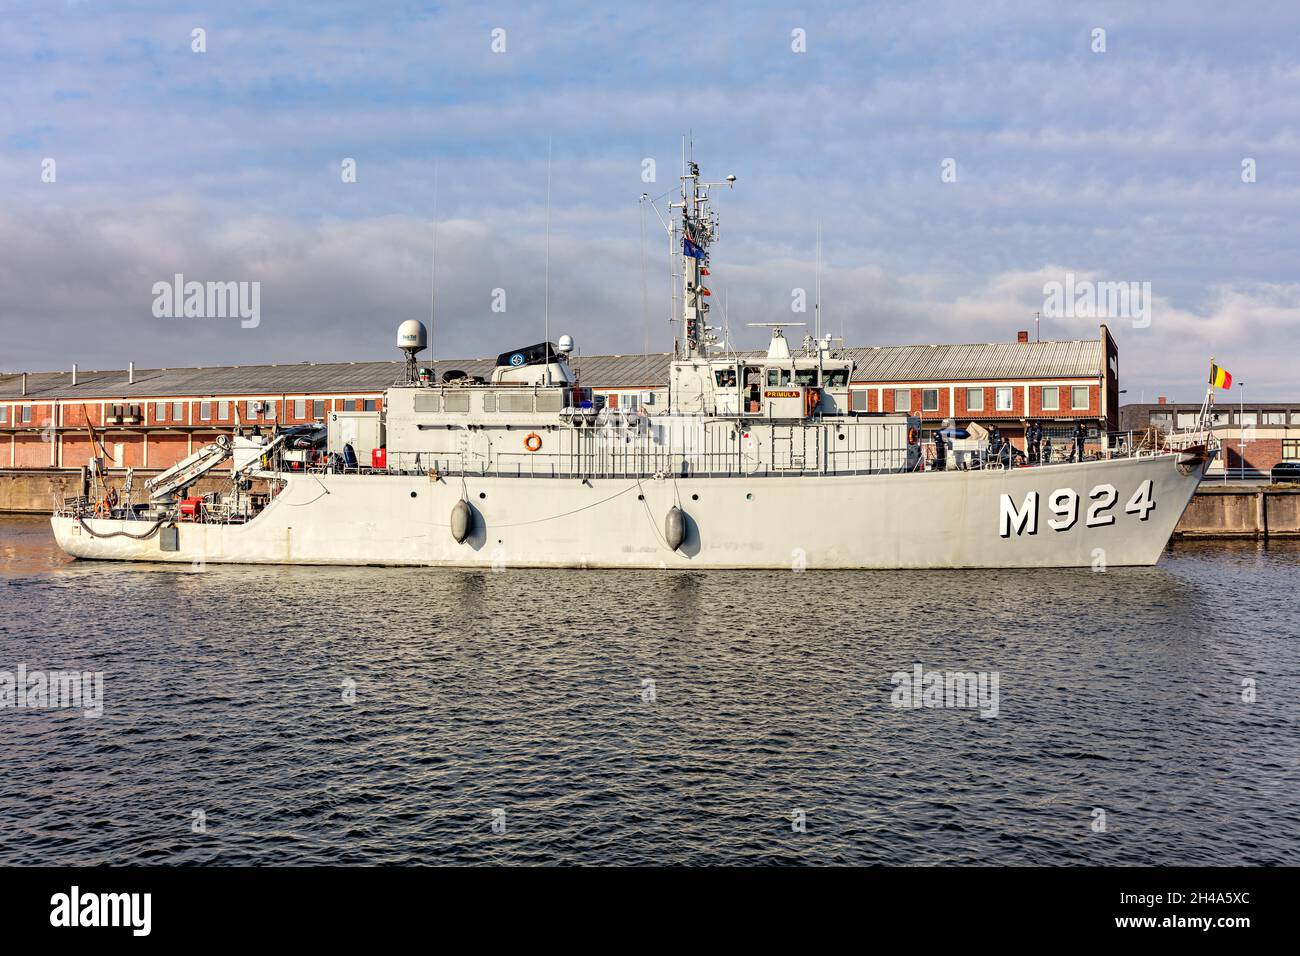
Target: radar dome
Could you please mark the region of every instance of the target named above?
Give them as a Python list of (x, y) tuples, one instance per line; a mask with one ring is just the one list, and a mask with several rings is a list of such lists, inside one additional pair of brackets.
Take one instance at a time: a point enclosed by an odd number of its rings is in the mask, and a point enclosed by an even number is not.
[(397, 348), (415, 353), (427, 349), (427, 331), (423, 323), (417, 320), (407, 320), (400, 324), (397, 334)]
[(572, 336), (567, 334), (560, 336), (556, 347), (558, 352), (567, 354), (573, 351), (574, 343)]

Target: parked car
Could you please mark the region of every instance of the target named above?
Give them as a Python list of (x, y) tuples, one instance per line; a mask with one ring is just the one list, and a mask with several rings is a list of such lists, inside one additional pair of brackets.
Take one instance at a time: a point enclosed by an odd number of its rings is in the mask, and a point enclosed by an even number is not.
[(1291, 482), (1300, 483), (1300, 461), (1283, 461), (1274, 465), (1271, 471), (1271, 483)]

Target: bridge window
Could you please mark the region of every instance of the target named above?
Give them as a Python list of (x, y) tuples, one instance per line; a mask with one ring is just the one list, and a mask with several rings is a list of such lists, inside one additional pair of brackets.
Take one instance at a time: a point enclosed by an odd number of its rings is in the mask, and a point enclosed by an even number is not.
[(845, 387), (848, 383), (848, 369), (831, 369), (829, 370), (824, 370), (823, 381), (824, 386), (831, 388), (840, 388)]
[(735, 368), (723, 368), (715, 370), (715, 379), (716, 383), (719, 388), (734, 388), (737, 383), (737, 373)]
[(817, 368), (796, 370), (795, 377), (795, 383), (801, 386), (813, 387), (817, 385)]

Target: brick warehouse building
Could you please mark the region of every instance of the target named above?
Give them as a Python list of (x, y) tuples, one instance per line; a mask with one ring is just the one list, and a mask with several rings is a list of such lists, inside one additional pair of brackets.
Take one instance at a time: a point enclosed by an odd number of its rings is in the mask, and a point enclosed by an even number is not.
[[(99, 431), (111, 457), (109, 468), (163, 469), (237, 425), (289, 425), (321, 420), (332, 410), (382, 410), (383, 391), (401, 377), (402, 362), (355, 362), (170, 369), (10, 373), (0, 374), (0, 469), (80, 469), (93, 454), (86, 422)], [(1032, 343), (1023, 331), (1016, 342), (963, 345), (886, 346), (843, 350), (857, 363), (850, 385), (853, 411), (867, 412), (906, 410), (919, 414), (929, 431), (947, 417), (999, 426), (1004, 435), (1022, 446), (1026, 418), (1041, 421), (1054, 441), (1065, 437), (1079, 420), (1088, 426), (1094, 447), (1105, 433), (1118, 430), (1118, 350), (1104, 324), (1097, 339)], [(581, 383), (601, 403), (624, 408), (643, 406), (650, 412), (666, 407), (669, 353), (575, 357), (572, 362)], [(471, 375), (489, 375), (494, 360), (437, 360), (438, 371), (457, 368)]]
[[(1219, 402), (1212, 411), (1212, 429), (1222, 444), (1222, 455), (1210, 469), (1210, 474), (1222, 475), (1225, 465), (1230, 476), (1267, 477), (1273, 466), (1281, 461), (1300, 461), (1300, 403), (1272, 403), (1236, 402), (1225, 393), (1218, 392)], [(1201, 403), (1169, 403), (1162, 397), (1155, 404), (1131, 404), (1122, 407), (1120, 421), (1122, 430), (1140, 432), (1152, 428), (1162, 433), (1195, 428), (1200, 417)]]

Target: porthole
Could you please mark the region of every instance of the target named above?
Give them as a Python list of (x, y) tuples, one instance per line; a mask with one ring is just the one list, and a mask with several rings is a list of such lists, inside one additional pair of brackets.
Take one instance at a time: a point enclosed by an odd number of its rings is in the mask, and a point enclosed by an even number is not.
[(699, 495), (697, 494), (692, 494), (692, 500), (694, 501), (698, 501), (699, 499)]
[(746, 496), (746, 500), (753, 500), (753, 494), (751, 493), (747, 493)]
[(417, 492), (413, 491), (409, 493), (411, 498), (416, 498), (417, 496)]
[(479, 496), (480, 499), (486, 499), (486, 493), (480, 493)]

